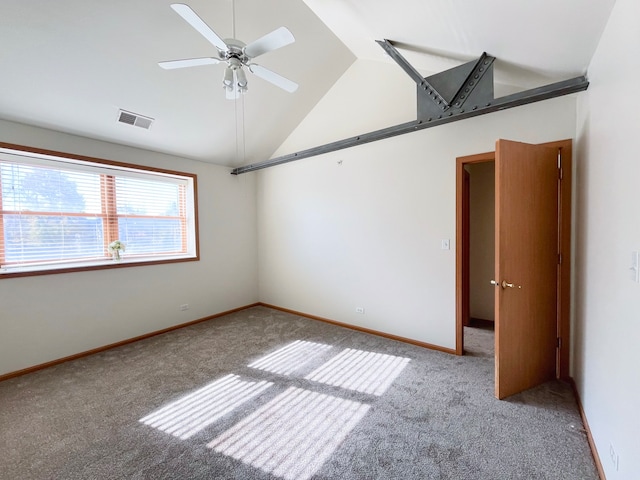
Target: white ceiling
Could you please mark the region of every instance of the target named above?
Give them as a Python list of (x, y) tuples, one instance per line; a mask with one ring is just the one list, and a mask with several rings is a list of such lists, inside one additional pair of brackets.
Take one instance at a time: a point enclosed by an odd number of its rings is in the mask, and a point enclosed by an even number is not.
[[(214, 48), (170, 8), (171, 0), (0, 0), (0, 118), (84, 136), (233, 167), (268, 159), (356, 58), (392, 62), (374, 40), (386, 38), (394, 42), (405, 57), (424, 74), (436, 73), (477, 57), (484, 51), (496, 57), (496, 82), (529, 88), (585, 74), (615, 0), (395, 0), (235, 0), (235, 37), (247, 43), (283, 25), (292, 30), (297, 42), (259, 58), (258, 63), (298, 83), (301, 87), (292, 95), (250, 74), (249, 93), (237, 102), (226, 100), (221, 85), (223, 66), (215, 65), (169, 71), (158, 68), (157, 61), (215, 55)], [(223, 39), (232, 37), (232, 0), (185, 0)], [(116, 122), (119, 108), (156, 119), (150, 131)]]
[(484, 52), (497, 57), (495, 81), (525, 88), (530, 88), (584, 74), (616, 0), (397, 0), (393, 2), (358, 0), (304, 0), (315, 12), (354, 53), (358, 58), (383, 59), (383, 52), (373, 40), (385, 38), (403, 46), (398, 50), (419, 70), (436, 73), (477, 58)]

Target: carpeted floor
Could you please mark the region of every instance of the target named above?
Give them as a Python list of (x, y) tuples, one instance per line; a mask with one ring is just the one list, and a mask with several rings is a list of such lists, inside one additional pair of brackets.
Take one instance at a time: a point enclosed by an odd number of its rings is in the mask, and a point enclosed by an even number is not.
[(493, 397), (492, 331), (468, 328), (464, 335), (468, 355), (457, 357), (260, 307), (254, 308), (0, 383), (0, 479), (7, 479), (323, 479), (542, 479), (598, 479), (570, 386), (560, 382), (551, 382), (500, 402)]

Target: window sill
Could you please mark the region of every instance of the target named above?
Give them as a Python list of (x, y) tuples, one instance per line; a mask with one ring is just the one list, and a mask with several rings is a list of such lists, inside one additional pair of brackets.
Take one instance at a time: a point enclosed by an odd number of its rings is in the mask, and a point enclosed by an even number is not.
[(4, 267), (0, 268), (0, 279), (7, 278), (44, 275), (63, 273), (79, 272), (108, 269), (175, 263), (194, 261), (198, 261), (200, 257), (193, 255), (167, 255), (169, 256), (139, 257), (128, 257), (124, 256), (118, 261), (108, 259), (54, 264), (12, 267)]

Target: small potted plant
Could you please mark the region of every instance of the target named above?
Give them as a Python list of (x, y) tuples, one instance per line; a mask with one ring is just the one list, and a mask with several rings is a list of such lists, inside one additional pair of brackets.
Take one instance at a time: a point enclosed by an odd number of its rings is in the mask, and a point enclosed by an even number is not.
[(112, 256), (114, 261), (120, 261), (121, 259), (121, 250), (123, 253), (126, 249), (126, 247), (125, 243), (119, 240), (115, 240), (108, 245), (108, 249)]

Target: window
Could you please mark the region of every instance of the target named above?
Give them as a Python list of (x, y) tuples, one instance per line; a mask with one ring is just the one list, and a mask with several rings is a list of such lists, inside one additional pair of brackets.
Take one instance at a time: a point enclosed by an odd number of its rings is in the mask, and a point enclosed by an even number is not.
[[(196, 176), (192, 174), (154, 169), (114, 162), (4, 144), (0, 144), (0, 277), (17, 276), (132, 265), (197, 260)], [(120, 261), (115, 261), (108, 246), (117, 240), (126, 246)]]

